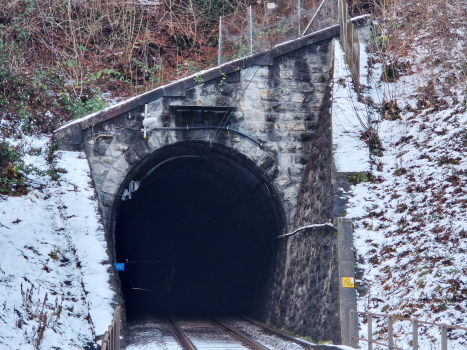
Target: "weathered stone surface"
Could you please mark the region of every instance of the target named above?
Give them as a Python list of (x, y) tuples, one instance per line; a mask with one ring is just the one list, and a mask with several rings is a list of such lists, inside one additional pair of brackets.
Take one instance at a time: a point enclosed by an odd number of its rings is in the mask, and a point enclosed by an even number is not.
[[(222, 119), (222, 126), (230, 130), (149, 130), (144, 140), (141, 132), (143, 104), (94, 126), (94, 133), (107, 134), (113, 137), (99, 139), (94, 146), (94, 136), (90, 128), (83, 130), (84, 144), (99, 197), (104, 224), (110, 225), (111, 209), (115, 200), (121, 195), (118, 191), (140, 161), (147, 161), (151, 155), (168, 145), (191, 140), (206, 140), (208, 153), (210, 141), (236, 150), (245, 157), (252, 159), (263, 172), (269, 183), (277, 189), (277, 194), (281, 198), (289, 232), (302, 225), (327, 222), (332, 219), (330, 159), (331, 145), (329, 140), (329, 108), (323, 107), (329, 97), (326, 90), (332, 59), (331, 46), (330, 40), (303, 47), (271, 58), (268, 66), (250, 66), (244, 69), (230, 71), (224, 76), (219, 69), (203, 76), (203, 83), (197, 83), (191, 79), (179, 85), (166, 88), (152, 99), (146, 99), (151, 117), (157, 117), (157, 127), (176, 127), (171, 105), (198, 106), (236, 106), (236, 111)], [(308, 232), (280, 243), (277, 267), (270, 283), (271, 287), (257, 315), (259, 319), (300, 334), (312, 336), (315, 340), (330, 340), (336, 333), (334, 318), (334, 304), (336, 295), (328, 292), (334, 277), (332, 233), (324, 230), (317, 232)], [(240, 135), (231, 129), (238, 130), (246, 135)], [(317, 298), (323, 298), (322, 304), (317, 302)], [(128, 113), (134, 117), (128, 120)]]
[(129, 169), (129, 165), (125, 158), (125, 157), (122, 156), (114, 163), (113, 168), (114, 169), (121, 173), (122, 175), (126, 174)]
[(304, 131), (305, 129), (305, 125), (302, 121), (302, 123), (290, 123), (289, 125), (289, 129), (295, 131)]
[(268, 89), (266, 90), (261, 90), (260, 93), (260, 97), (262, 100), (273, 101), (280, 101), (280, 93), (274, 90)]
[(314, 91), (314, 87), (308, 83), (300, 83), (298, 84), (299, 88), (299, 91), (302, 92), (306, 93), (308, 92), (312, 92)]
[(293, 94), (292, 98), (292, 102), (302, 103), (305, 99), (305, 96), (302, 94)]
[(279, 189), (282, 189), (287, 186), (290, 182), (290, 178), (288, 176), (284, 175), (281, 175), (275, 182), (276, 184)]

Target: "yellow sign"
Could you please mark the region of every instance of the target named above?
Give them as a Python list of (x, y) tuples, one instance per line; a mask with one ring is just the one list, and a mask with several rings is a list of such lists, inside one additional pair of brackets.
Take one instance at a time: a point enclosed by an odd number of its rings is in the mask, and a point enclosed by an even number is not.
[(355, 278), (351, 277), (342, 277), (342, 284), (343, 288), (354, 288), (355, 286)]

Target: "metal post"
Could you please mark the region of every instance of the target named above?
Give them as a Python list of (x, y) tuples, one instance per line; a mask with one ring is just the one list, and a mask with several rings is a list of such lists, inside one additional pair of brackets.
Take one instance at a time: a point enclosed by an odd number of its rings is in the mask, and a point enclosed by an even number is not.
[(368, 324), (367, 330), (368, 330), (367, 336), (368, 342), (368, 350), (372, 350), (373, 349), (372, 344), (372, 313), (369, 313), (368, 316), (367, 320)]
[(222, 47), (222, 16), (220, 17), (219, 26), (219, 32), (218, 49), (218, 65), (221, 65)]
[(357, 310), (356, 295), (355, 286), (351, 284), (344, 284), (344, 280), (347, 281), (355, 276), (355, 257), (353, 247), (353, 229), (351, 219), (345, 218), (338, 218), (338, 254), (339, 288), (339, 304), (340, 326), (340, 336), (342, 344), (356, 348), (358, 347), (358, 313), (357, 318), (353, 315), (358, 312), (350, 310)]
[(301, 36), (304, 36), (306, 32), (313, 22), (315, 18), (320, 10), (322, 6), (326, 0), (323, 0), (320, 4), (317, 10), (307, 26), (303, 32)]
[(388, 316), (388, 344), (389, 350), (394, 350), (393, 333), (393, 318), (392, 316)]
[(252, 11), (251, 4), (248, 8), (249, 16), (250, 34), (250, 54), (253, 54), (253, 35), (252, 37), (253, 30), (252, 15)]
[(300, 37), (301, 29), (301, 0), (297, 0), (297, 6), (298, 22), (298, 37)]
[(446, 324), (442, 324), (441, 327), (441, 350), (446, 350), (448, 349), (447, 344), (447, 328), (448, 328)]
[(353, 339), (352, 337), (354, 336), (353, 331), (353, 314), (354, 310), (352, 308), (349, 313), (349, 339), (347, 343), (348, 344), (351, 346), (353, 346), (350, 344), (353, 344)]
[(419, 328), (418, 320), (416, 319), (412, 321), (413, 325), (413, 331), (412, 329), (413, 337), (412, 341), (413, 345), (413, 350), (418, 350), (418, 326)]

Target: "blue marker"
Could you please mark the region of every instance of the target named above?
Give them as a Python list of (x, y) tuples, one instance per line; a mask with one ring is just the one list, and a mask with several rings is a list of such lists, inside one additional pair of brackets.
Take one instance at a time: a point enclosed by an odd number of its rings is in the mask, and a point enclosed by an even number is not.
[(117, 271), (124, 271), (125, 269), (124, 263), (114, 263), (114, 266)]

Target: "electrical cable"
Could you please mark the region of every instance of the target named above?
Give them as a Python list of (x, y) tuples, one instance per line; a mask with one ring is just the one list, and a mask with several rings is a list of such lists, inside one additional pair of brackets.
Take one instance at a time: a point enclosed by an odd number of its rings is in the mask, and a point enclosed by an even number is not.
[[(237, 107), (243, 97), (251, 82), (255, 76), (260, 67), (260, 65), (258, 65), (256, 70), (252, 77), (248, 82), (247, 86), (246, 87), (243, 91), (241, 95), (237, 101), (235, 105), (235, 107)], [(219, 125), (219, 128), (224, 127), (227, 125), (232, 113), (228, 116), (224, 124), (222, 126), (224, 118), (227, 116), (228, 112), (229, 111), (226, 111)], [(268, 62), (269, 60), (271, 51), (269, 51), (268, 54)], [(217, 131), (216, 134), (216, 139), (220, 132), (220, 131)]]
[(238, 130), (229, 127), (211, 126), (194, 126), (190, 127), (186, 126), (187, 127), (156, 127), (149, 129), (152, 130), (167, 130), (184, 131), (191, 130), (216, 129), (216, 133), (219, 129), (219, 133), (221, 131), (226, 131), (235, 133), (242, 136), (246, 138), (257, 145), (261, 148), (263, 149), (263, 144), (246, 134)]

